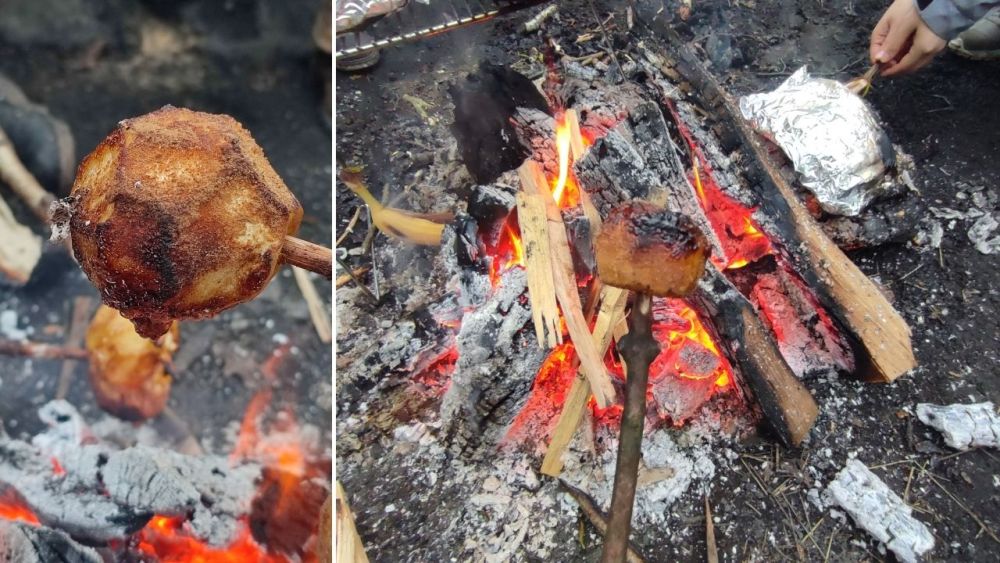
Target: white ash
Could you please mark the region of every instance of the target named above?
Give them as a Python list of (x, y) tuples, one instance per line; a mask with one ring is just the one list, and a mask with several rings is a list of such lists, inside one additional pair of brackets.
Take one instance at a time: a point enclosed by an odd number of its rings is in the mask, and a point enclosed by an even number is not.
[[(196, 538), (216, 546), (229, 545), (239, 528), (239, 519), (249, 514), (261, 468), (248, 462), (233, 467), (227, 458), (218, 456), (188, 456), (171, 451), (139, 446), (119, 450), (97, 442), (71, 404), (64, 401), (54, 401), (40, 408), (40, 416), (51, 425), (49, 429), (35, 436), (32, 444), (0, 435), (0, 483), (14, 489), (44, 524), (63, 530), (75, 537), (98, 542), (124, 539), (139, 530), (153, 514), (190, 517), (185, 527)], [(61, 471), (55, 469), (53, 459), (58, 460)]]
[[(643, 440), (641, 460), (633, 514), (633, 523), (655, 525), (665, 522), (671, 505), (676, 501), (696, 482), (709, 483), (715, 475), (715, 463), (712, 455), (713, 447), (704, 444), (681, 449), (672, 438), (673, 431), (661, 429), (646, 435)], [(583, 432), (578, 432), (564, 457), (565, 463), (562, 478), (568, 483), (590, 495), (601, 509), (606, 511), (610, 504), (618, 445), (617, 436), (606, 435), (600, 451), (594, 453), (587, 444)]]
[(26, 329), (22, 329), (18, 328), (18, 317), (16, 312), (12, 310), (0, 311), (0, 334), (7, 339), (17, 341), (24, 340), (30, 335), (30, 331)]
[(907, 563), (917, 561), (918, 557), (934, 547), (934, 538), (927, 526), (912, 516), (912, 510), (906, 503), (859, 460), (851, 459), (827, 487), (822, 495), (827, 503), (837, 505), (845, 509), (857, 525), (865, 530), (891, 550), (901, 560)]
[(921, 422), (941, 432), (948, 446), (962, 451), (973, 447), (984, 446), (996, 448), (1000, 446), (1000, 419), (992, 402), (984, 402), (973, 404), (955, 404), (944, 406), (922, 403), (917, 405), (916, 414)]
[(1000, 224), (997, 220), (994, 213), (986, 213), (976, 220), (968, 232), (968, 237), (974, 244), (976, 249), (983, 254), (995, 254), (1000, 253), (1000, 233), (997, 233), (997, 228)]

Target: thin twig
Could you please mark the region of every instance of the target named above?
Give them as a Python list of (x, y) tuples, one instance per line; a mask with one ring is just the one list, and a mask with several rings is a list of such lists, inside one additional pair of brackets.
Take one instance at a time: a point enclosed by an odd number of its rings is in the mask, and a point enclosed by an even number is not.
[(351, 276), (359, 288), (371, 299), (373, 303), (377, 304), (378, 300), (374, 294), (356, 277), (355, 277), (353, 272), (347, 264), (343, 262), (343, 260), (338, 257), (336, 259), (338, 264)]
[(360, 207), (355, 208), (355, 212), (345, 228), (345, 229), (341, 236), (335, 241), (335, 246), (339, 247), (340, 245), (353, 230), (353, 229), (361, 215), (362, 207), (358, 206)]
[(707, 559), (707, 563), (717, 563), (719, 561), (714, 529), (714, 524), (708, 497), (707, 494), (704, 498), (704, 504), (706, 524), (706, 531)]
[(322, 343), (329, 343), (332, 339), (332, 332), (330, 318), (315, 286), (305, 269), (293, 266), (293, 275), (301, 293), (307, 304), (308, 310), (315, 329)]
[[(92, 298), (88, 296), (77, 296), (73, 301), (69, 331), (65, 342), (66, 346), (82, 346), (92, 311)], [(61, 368), (55, 399), (63, 399), (67, 396), (72, 379), (75, 372), (76, 362), (71, 360), (65, 360)]]

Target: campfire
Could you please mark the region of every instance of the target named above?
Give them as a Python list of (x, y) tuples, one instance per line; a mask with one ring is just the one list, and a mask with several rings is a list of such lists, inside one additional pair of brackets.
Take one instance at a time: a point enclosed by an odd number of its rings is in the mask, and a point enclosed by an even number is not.
[[(707, 261), (703, 275), (688, 287), (671, 278), (680, 268), (637, 253), (615, 262), (619, 267), (655, 271), (675, 294), (651, 299), (650, 332), (659, 350), (649, 363), (643, 430), (655, 453), (646, 455), (639, 468), (638, 511), (648, 514), (677, 498), (696, 478), (712, 476), (690, 460), (685, 476), (666, 467), (678, 459), (671, 431), (709, 428), (718, 435), (746, 436), (756, 429), (791, 448), (805, 444), (820, 412), (807, 382), (839, 375), (889, 383), (916, 367), (908, 327), (886, 298), (828, 236), (790, 182), (786, 164), (747, 125), (711, 75), (679, 40), (664, 52), (642, 44), (628, 49), (628, 62), (609, 62), (605, 75), (549, 52), (544, 75), (534, 82), (506, 68), (483, 63), (476, 72), (451, 87), (457, 153), (475, 183), (453, 219), (443, 227), (433, 280), (446, 279), (448, 296), (429, 307), (434, 321), (426, 345), (415, 357), (397, 356), (385, 373), (407, 382), (406, 392), (428, 396), (420, 405), (440, 405), (436, 417), (408, 412), (399, 436), (429, 432), (460, 459), (482, 460), (527, 454), (542, 474), (558, 478), (606, 508), (611, 498), (609, 458), (625, 435), (622, 422), (631, 364), (624, 346), (643, 289), (623, 289), (603, 278), (595, 240), (607, 233), (609, 217), (630, 205), (649, 205), (685, 218), (703, 235)], [(357, 192), (362, 179), (354, 172), (343, 180)], [(405, 234), (382, 229), (388, 236), (407, 241)], [(345, 358), (341, 366), (354, 373), (353, 360)], [(377, 338), (392, 343), (392, 329)]]

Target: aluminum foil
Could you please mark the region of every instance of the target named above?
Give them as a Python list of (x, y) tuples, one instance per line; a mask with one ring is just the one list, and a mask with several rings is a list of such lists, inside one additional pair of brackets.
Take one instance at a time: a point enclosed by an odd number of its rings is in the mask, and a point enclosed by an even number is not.
[(895, 165), (895, 154), (891, 143), (879, 124), (871, 108), (858, 96), (836, 81), (811, 77), (803, 66), (772, 92), (749, 95), (740, 99), (740, 108), (744, 118), (759, 132), (775, 142), (791, 160), (802, 184), (814, 193), (823, 209), (834, 214), (856, 216), (873, 200), (884, 192), (889, 183), (881, 181), (888, 170)]

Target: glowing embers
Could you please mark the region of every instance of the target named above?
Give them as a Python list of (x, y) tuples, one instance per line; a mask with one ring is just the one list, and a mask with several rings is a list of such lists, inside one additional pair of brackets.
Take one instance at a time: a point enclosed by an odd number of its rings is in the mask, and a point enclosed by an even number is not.
[(653, 305), (653, 336), (660, 343), (661, 351), (650, 367), (649, 391), (659, 416), (679, 425), (692, 417), (717, 392), (732, 388), (733, 374), (732, 369), (715, 340), (696, 311), (681, 299), (656, 299)]
[[(662, 349), (650, 367), (650, 384), (647, 392), (655, 406), (658, 417), (679, 425), (694, 416), (703, 405), (719, 392), (727, 392), (733, 388), (733, 370), (697, 312), (682, 299), (656, 299), (653, 304), (653, 334)], [(540, 367), (530, 394), (524, 406), (512, 423), (504, 439), (505, 445), (519, 445), (528, 448), (542, 448), (548, 441), (578, 369), (572, 343), (567, 342), (554, 348)], [(591, 397), (589, 403), (596, 424), (618, 426), (622, 410), (620, 403), (600, 410)], [(612, 348), (605, 359), (608, 369), (620, 381), (625, 379), (623, 367)]]
[(653, 316), (653, 334), (661, 346), (661, 351), (650, 367), (651, 380), (661, 374), (671, 374), (685, 379), (696, 380), (711, 379), (717, 387), (727, 387), (732, 380), (732, 372), (730, 366), (721, 353), (712, 335), (708, 332), (698, 314), (681, 299), (658, 299), (654, 301)]
[(520, 234), (516, 210), (512, 210), (504, 221), (494, 242), (490, 241), (488, 237), (483, 237), (483, 245), (486, 253), (489, 257), (489, 275), (493, 288), (497, 287), (503, 274), (513, 268), (524, 266), (524, 252)]
[(572, 343), (567, 341), (553, 349), (542, 364), (538, 371), (528, 399), (512, 422), (502, 442), (508, 445), (520, 444), (543, 450), (555, 426), (570, 388), (578, 371), (578, 363)]
[(139, 532), (137, 547), (141, 553), (164, 563), (242, 563), (246, 562), (257, 563), (284, 563), (292, 560), (284, 556), (268, 554), (253, 538), (248, 525), (243, 524), (236, 541), (224, 548), (213, 548), (187, 535), (183, 528), (182, 519), (154, 516), (144, 529)]
[(4, 491), (0, 490), (0, 519), (4, 520), (19, 521), (34, 525), (38, 525), (39, 521), (33, 512), (23, 505), (23, 504), (12, 491)]
[(690, 180), (694, 185), (701, 205), (722, 248), (723, 256), (712, 256), (712, 262), (721, 269), (732, 269), (741, 268), (767, 255), (773, 254), (774, 250), (770, 241), (752, 218), (755, 209), (745, 206), (721, 190), (715, 180), (708, 162), (690, 131), (682, 122), (679, 114), (671, 103), (668, 107), (680, 132), (687, 144), (692, 158), (692, 170)]

